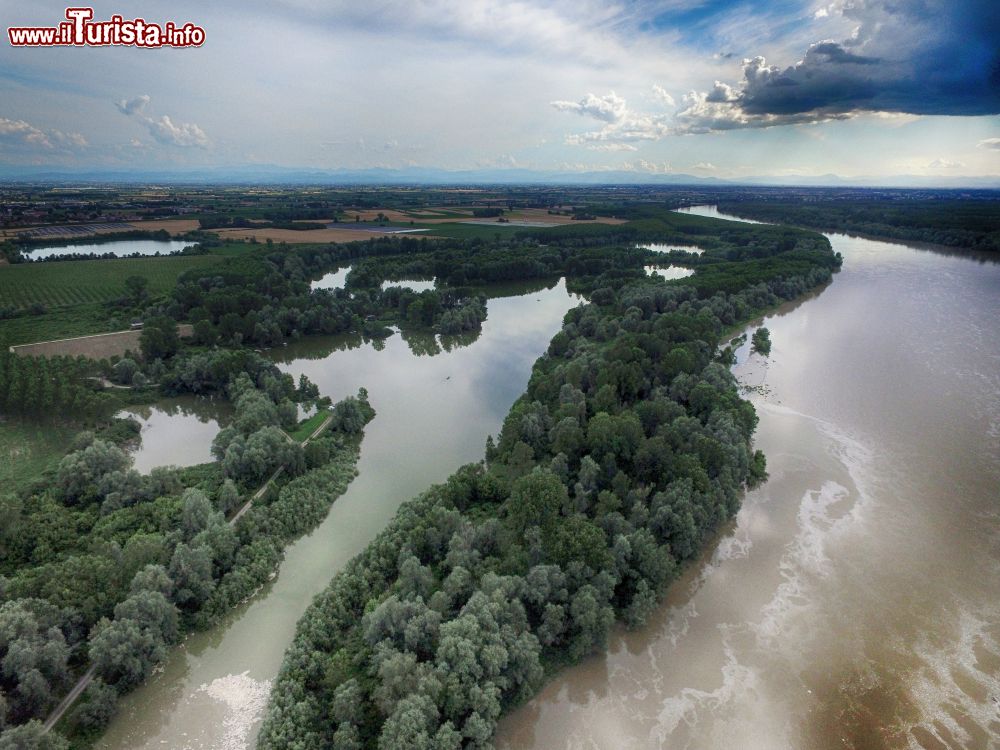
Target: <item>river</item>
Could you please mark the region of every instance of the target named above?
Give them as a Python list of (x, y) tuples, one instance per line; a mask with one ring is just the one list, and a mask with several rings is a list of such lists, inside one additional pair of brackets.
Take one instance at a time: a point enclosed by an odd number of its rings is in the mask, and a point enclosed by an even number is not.
[[(741, 347), (735, 372), (761, 416), (754, 442), (767, 453), (770, 480), (747, 496), (736, 519), (668, 591), (661, 607), (643, 629), (614, 632), (607, 651), (557, 675), (535, 699), (503, 719), (496, 738), (498, 748), (617, 750), (629, 748), (713, 749), (1000, 748), (1000, 327), (1000, 265), (967, 254), (941, 252), (835, 234), (829, 240), (844, 257), (844, 267), (827, 287), (766, 317), (773, 344), (768, 360)], [(719, 217), (714, 208), (696, 207), (690, 212)]]
[(317, 530), (290, 546), (278, 575), (267, 588), (212, 630), (189, 637), (146, 684), (121, 700), (120, 711), (96, 747), (117, 750), (148, 748), (236, 750), (252, 747), (270, 688), (298, 620), (314, 596), (326, 586), (333, 575), (384, 527), (401, 503), (447, 477), (461, 465), (482, 459), (487, 435), (496, 433), (514, 400), (524, 391), (533, 364), (559, 329), (565, 312), (578, 302), (562, 283), (490, 299), (481, 335), (442, 340), (429, 337), (394, 335), (376, 347), (349, 337), (304, 340), (274, 353), (282, 368), (296, 377), (304, 373), (335, 401), (365, 386), (377, 414), (365, 431), (357, 477)]

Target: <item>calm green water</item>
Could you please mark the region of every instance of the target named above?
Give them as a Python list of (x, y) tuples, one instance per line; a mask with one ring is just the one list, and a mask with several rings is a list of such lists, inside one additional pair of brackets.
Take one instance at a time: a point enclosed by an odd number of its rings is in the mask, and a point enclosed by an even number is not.
[(227, 402), (187, 395), (161, 399), (152, 405), (129, 407), (115, 415), (122, 418), (129, 417), (139, 422), (141, 426), (141, 442), (132, 453), (134, 468), (144, 474), (157, 467), (170, 465), (182, 467), (195, 465), (212, 461), (211, 445), (221, 427), (227, 425), (233, 411)]
[[(829, 237), (846, 262), (827, 288), (764, 319), (774, 345), (767, 361), (743, 346), (735, 371), (761, 416), (755, 440), (768, 456), (769, 482), (747, 496), (736, 520), (669, 591), (660, 610), (644, 628), (613, 635), (608, 651), (558, 675), (536, 698), (500, 723), (498, 748), (552, 750), (686, 749), (811, 750), (903, 748), (996, 750), (1000, 745), (1000, 327), (1000, 265), (967, 255), (937, 252), (841, 235)], [(691, 212), (718, 217), (713, 207)]]
[[(481, 335), (445, 340), (432, 336), (394, 335), (377, 349), (355, 337), (312, 339), (275, 351), (280, 366), (295, 376), (304, 373), (335, 401), (365, 387), (378, 414), (366, 430), (359, 467), (360, 473), (317, 530), (290, 547), (276, 580), (216, 629), (190, 637), (147, 684), (124, 699), (119, 714), (97, 747), (108, 749), (158, 748), (235, 750), (252, 746), (270, 687), (302, 612), (337, 571), (382, 529), (401, 504), (466, 463), (482, 459), (486, 437), (497, 432), (513, 401), (524, 391), (533, 364), (560, 327), (564, 313), (578, 302), (561, 282), (547, 289), (510, 288), (504, 292), (515, 296), (491, 299)], [(177, 430), (176, 441), (185, 440), (184, 430)]]

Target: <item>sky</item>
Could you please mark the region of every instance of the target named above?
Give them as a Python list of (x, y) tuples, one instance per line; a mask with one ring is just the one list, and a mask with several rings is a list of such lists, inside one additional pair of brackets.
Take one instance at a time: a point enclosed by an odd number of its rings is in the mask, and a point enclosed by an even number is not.
[[(196, 48), (75, 47), (24, 48), (0, 40), (0, 166), (129, 169), (272, 165), (326, 169), (434, 167), (452, 170), (517, 168), (544, 171), (629, 171), (637, 173), (679, 173), (728, 179), (823, 175), (876, 178), (897, 175), (949, 178), (1000, 175), (1000, 4), (994, 0), (666, 0), (655, 2), (444, 0), (245, 0), (239, 3), (158, 2), (97, 3), (95, 21), (117, 15), (154, 22), (195, 23), (205, 29), (205, 44)], [(2, 27), (53, 26), (66, 19), (64, 4), (0, 0)]]

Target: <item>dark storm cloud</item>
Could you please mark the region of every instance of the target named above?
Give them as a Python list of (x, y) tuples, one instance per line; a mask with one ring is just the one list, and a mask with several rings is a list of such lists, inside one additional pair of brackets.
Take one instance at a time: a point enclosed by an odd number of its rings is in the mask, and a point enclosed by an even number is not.
[(929, 115), (988, 115), (1000, 113), (1000, 4), (995, 0), (855, 0), (841, 3), (832, 10), (855, 24), (854, 35), (841, 41), (823, 40), (812, 44), (798, 63), (785, 67), (769, 65), (762, 56), (743, 62), (743, 79), (736, 87), (718, 83), (711, 92), (689, 94), (678, 117), (680, 132), (696, 132), (837, 119), (867, 111), (877, 111)]
[(878, 58), (867, 57), (850, 53), (842, 46), (835, 42), (821, 42), (812, 46), (807, 54), (807, 58), (811, 55), (814, 59), (818, 56), (824, 56), (828, 62), (837, 63), (874, 64), (879, 62)]

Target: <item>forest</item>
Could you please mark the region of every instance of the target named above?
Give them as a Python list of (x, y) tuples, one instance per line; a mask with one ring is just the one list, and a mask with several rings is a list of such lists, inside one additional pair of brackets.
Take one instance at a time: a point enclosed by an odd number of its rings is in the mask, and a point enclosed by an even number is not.
[[(30, 747), (39, 733), (39, 723), (89, 662), (97, 671), (66, 727), (76, 738), (94, 736), (112, 715), (118, 694), (142, 682), (188, 630), (205, 628), (253, 593), (275, 572), (285, 545), (316, 525), (352, 479), (362, 432), (373, 413), (363, 392), (331, 407), (329, 428), (304, 446), (284, 434), (298, 423), (298, 403), (317, 400), (319, 392), (305, 378), (297, 385), (258, 355), (239, 358), (239, 370), (215, 363), (214, 370), (236, 410), (232, 425), (220, 432), (212, 448), (217, 462), (188, 468), (160, 467), (143, 476), (133, 469), (125, 445), (138, 436), (135, 422), (115, 419), (98, 430), (81, 432), (54, 474), (21, 493), (0, 492), (4, 523), (0, 535), (0, 649), (0, 718), (7, 729), (0, 737), (0, 747)], [(163, 377), (165, 383), (182, 383), (192, 364), (180, 356)], [(283, 479), (244, 509), (260, 484), (279, 469)], [(59, 744), (58, 735), (48, 735), (46, 742)]]
[(889, 200), (879, 199), (822, 201), (804, 200), (793, 201), (782, 195), (779, 199), (763, 202), (748, 200), (734, 201), (722, 199), (719, 203), (720, 210), (743, 217), (767, 222), (796, 224), (825, 231), (860, 234), (884, 239), (918, 242), (992, 253), (1000, 252), (1000, 211), (995, 200), (976, 200), (952, 198)]
[[(170, 293), (142, 296), (141, 355), (98, 364), (81, 360), (0, 358), (0, 399), (5, 407), (39, 419), (51, 403), (85, 429), (53, 472), (27, 487), (0, 493), (5, 524), (0, 540), (0, 724), (0, 747), (60, 747), (59, 734), (42, 735), (39, 722), (88, 666), (97, 676), (61, 727), (77, 745), (97, 737), (120, 695), (143, 681), (185, 632), (206, 627), (252, 593), (275, 571), (287, 543), (316, 525), (351, 479), (364, 426), (374, 416), (364, 391), (331, 407), (306, 378), (296, 383), (255, 350), (314, 334), (347, 333), (375, 341), (397, 329), (412, 342), (440, 333), (442, 347), (475, 333), (486, 316), (486, 297), (499, 283), (566, 281), (591, 302), (570, 312), (481, 464), (470, 466), (404, 507), (395, 520), (310, 609), (288, 654), (262, 736), (263, 747), (486, 747), (502, 711), (529, 696), (552, 671), (601, 647), (613, 622), (641, 623), (678, 570), (738, 507), (742, 491), (765, 477), (764, 457), (749, 446), (756, 415), (738, 395), (718, 346), (722, 332), (760, 311), (829, 280), (840, 261), (820, 234), (784, 227), (740, 225), (673, 213), (664, 206), (608, 206), (629, 223), (528, 229), (502, 240), (383, 237), (344, 245), (282, 246), (249, 244), (211, 265), (183, 271)], [(125, 448), (137, 437), (134, 423), (108, 417), (122, 397), (96, 387), (102, 378), (123, 386), (134, 399), (188, 393), (221, 397), (233, 403), (236, 417), (215, 439), (211, 465), (136, 473)], [(304, 446), (286, 435), (298, 428), (299, 405), (329, 408), (331, 427)], [(691, 265), (695, 275), (673, 283), (645, 274), (645, 264)], [(659, 254), (639, 245), (646, 240), (697, 245), (705, 252)], [(312, 289), (311, 281), (350, 265), (343, 289)], [(435, 288), (417, 293), (392, 282), (413, 277), (437, 280)], [(245, 507), (257, 486), (278, 475), (260, 499)], [(177, 338), (176, 323), (193, 323), (192, 339)]]
[[(388, 527), (336, 577), (303, 617), (274, 689), (259, 744), (263, 748), (488, 748), (499, 716), (532, 695), (552, 672), (602, 648), (615, 620), (637, 626), (652, 612), (665, 587), (739, 505), (744, 489), (766, 478), (764, 456), (750, 447), (756, 418), (752, 405), (739, 398), (733, 378), (718, 351), (722, 332), (750, 316), (829, 280), (840, 262), (823, 237), (802, 231), (683, 219), (653, 210), (623, 231), (636, 235), (697, 235), (714, 249), (688, 283), (651, 279), (624, 263), (576, 280), (590, 290), (590, 303), (572, 310), (533, 372), (527, 391), (513, 406), (497, 438), (488, 440), (483, 463), (470, 465), (402, 507)], [(574, 227), (565, 232), (546, 230), (546, 251), (555, 257), (621, 238), (622, 228)]]

